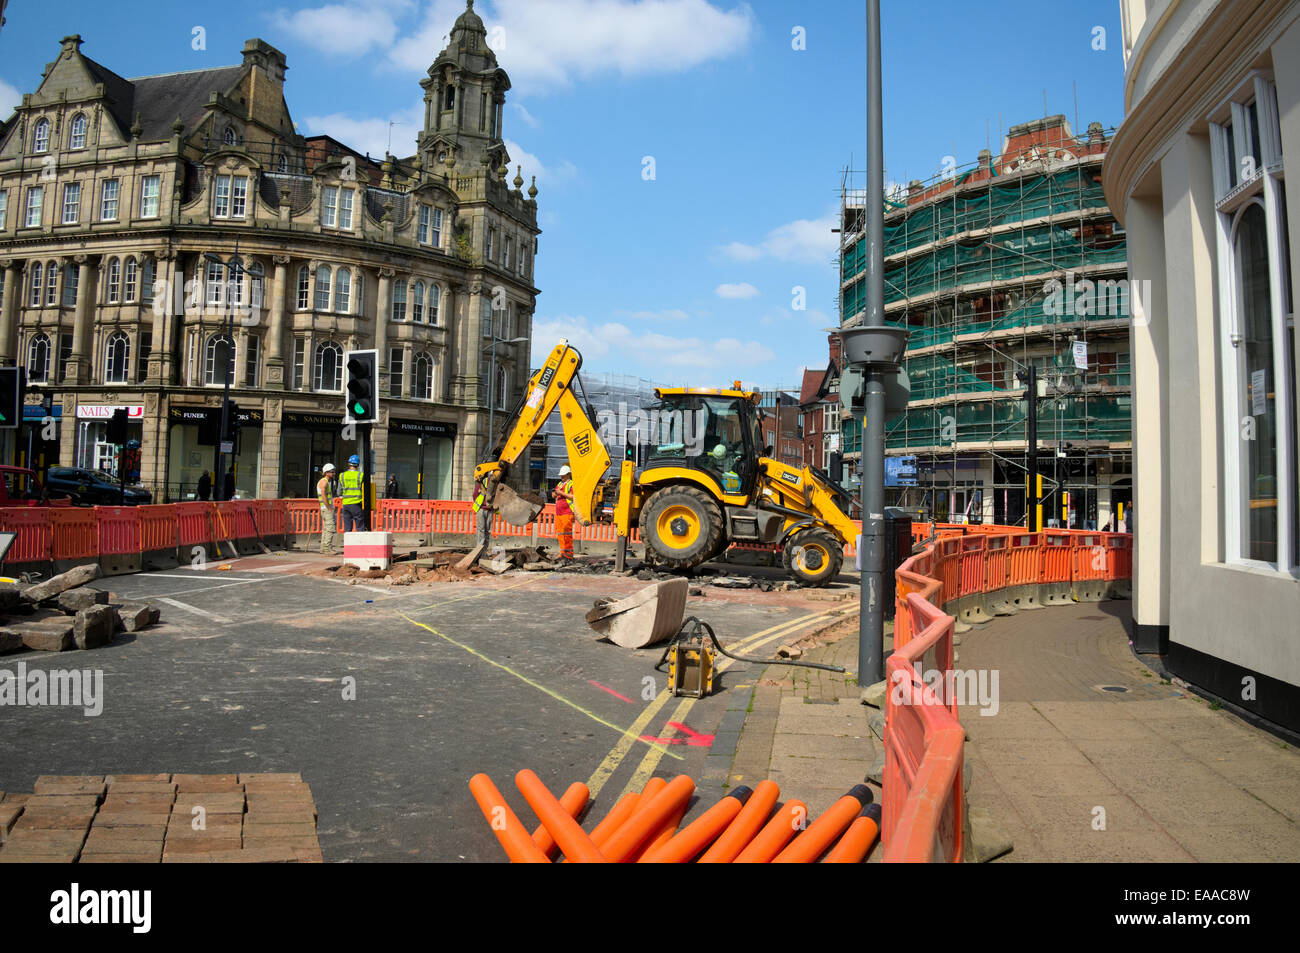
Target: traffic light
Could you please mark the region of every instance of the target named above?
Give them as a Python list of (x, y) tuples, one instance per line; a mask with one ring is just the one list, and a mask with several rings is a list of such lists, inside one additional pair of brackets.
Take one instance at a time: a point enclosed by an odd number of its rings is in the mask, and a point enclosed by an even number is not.
[(107, 444), (122, 445), (127, 442), (127, 428), (129, 413), (126, 408), (120, 407), (115, 409), (107, 425), (106, 438)]
[(15, 429), (21, 424), (25, 385), (25, 369), (17, 366), (0, 368), (0, 429)]
[(227, 431), (223, 438), (229, 441), (233, 441), (238, 437), (241, 427), (239, 419), (239, 410), (238, 406), (234, 401), (230, 401), (227, 414)]
[(377, 395), (378, 391), (377, 350), (366, 350), (350, 351), (345, 354), (346, 378), (345, 390), (346, 402), (344, 420), (349, 423), (374, 423), (377, 419)]

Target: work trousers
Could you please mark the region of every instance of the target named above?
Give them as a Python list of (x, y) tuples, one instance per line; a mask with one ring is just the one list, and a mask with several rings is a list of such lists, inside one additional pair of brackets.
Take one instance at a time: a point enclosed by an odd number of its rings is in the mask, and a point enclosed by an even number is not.
[(493, 511), (484, 505), (476, 514), (476, 543), (486, 546), (490, 543), (491, 533), (491, 529), (493, 518)]
[(322, 531), (320, 549), (321, 553), (328, 553), (334, 549), (336, 530), (336, 524), (335, 511), (333, 507), (320, 507)]
[(568, 558), (573, 558), (574, 554), (573, 541), (573, 530), (574, 516), (570, 514), (557, 514), (555, 518), (555, 529), (561, 557)]
[(361, 504), (347, 504), (342, 507), (343, 527), (344, 533), (353, 532), (363, 532), (368, 531), (366, 512)]

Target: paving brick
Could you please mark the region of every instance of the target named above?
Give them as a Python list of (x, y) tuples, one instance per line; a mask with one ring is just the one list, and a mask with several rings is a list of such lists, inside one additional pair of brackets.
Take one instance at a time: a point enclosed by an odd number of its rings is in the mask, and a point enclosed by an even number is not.
[(174, 800), (171, 794), (117, 793), (108, 795), (100, 809), (101, 813), (145, 812), (150, 813), (170, 813)]
[(209, 792), (205, 793), (178, 795), (173, 807), (173, 813), (192, 814), (195, 807), (202, 807), (207, 815), (222, 814), (243, 814), (245, 807), (245, 795), (240, 792)]
[(262, 837), (285, 837), (308, 836), (314, 837), (316, 833), (316, 827), (314, 823), (289, 823), (245, 821), (243, 828), (243, 833), (246, 840), (249, 836)]
[(108, 784), (108, 791), (110, 795), (117, 794), (160, 794), (174, 795), (176, 787), (172, 781), (131, 781), (114, 781)]
[(240, 773), (239, 780), (243, 783), (247, 783), (250, 781), (291, 781), (301, 783), (303, 782), (302, 775), (298, 772), (290, 773)]
[(203, 836), (185, 837), (178, 837), (168, 836), (165, 843), (165, 852), (198, 852), (205, 853), (215, 851), (239, 849), (242, 845), (241, 837), (237, 834), (233, 836), (219, 836), (210, 831), (203, 832)]
[(164, 850), (162, 858), (162, 863), (213, 863), (211, 853), (200, 851), (180, 851), (182, 852)]
[(106, 783), (111, 785), (115, 783), (126, 782), (152, 782), (157, 783), (170, 782), (172, 779), (171, 775), (166, 773), (157, 773), (153, 774), (128, 774), (110, 775), (106, 776)]
[(245, 836), (243, 844), (244, 848), (279, 847), (285, 847), (299, 849), (308, 849), (318, 848), (319, 844), (315, 836), (285, 837), (277, 837)]
[(11, 792), (4, 795), (3, 803), (7, 805), (23, 805), (32, 795), (25, 793), (15, 793)]
[(164, 812), (154, 811), (126, 811), (105, 813), (101, 811), (97, 814), (91, 829), (127, 827), (166, 828), (170, 815)]
[[(203, 817), (204, 825), (209, 829), (231, 827), (238, 829), (242, 826), (243, 815), (237, 814), (209, 814)], [(168, 818), (167, 823), (168, 829), (188, 829), (193, 830), (197, 817), (189, 813), (174, 812)]]
[(173, 824), (168, 827), (166, 833), (168, 842), (184, 840), (192, 840), (240, 838), (242, 834), (242, 825), (236, 823), (220, 825), (209, 825), (206, 829), (196, 830), (187, 824)]
[(310, 787), (306, 783), (284, 780), (248, 780), (243, 783), (243, 787), (246, 793), (278, 793), (310, 795)]
[(159, 849), (155, 851), (132, 853), (89, 853), (83, 850), (79, 860), (81, 864), (96, 863), (143, 863), (154, 864), (161, 862), (162, 852), (160, 844)]
[(69, 810), (94, 811), (99, 799), (93, 795), (31, 795), (24, 804), (28, 813), (47, 813), (51, 811), (65, 811)]
[(7, 849), (0, 850), (0, 863), (32, 864), (39, 863), (64, 864), (76, 862), (78, 854), (77, 849), (68, 849), (51, 852), (24, 852)]
[(242, 790), (242, 786), (238, 780), (238, 775), (234, 774), (202, 775), (194, 774), (177, 774), (172, 776), (172, 780), (176, 783), (178, 792), (205, 792)]
[(52, 853), (79, 848), (85, 838), (85, 832), (73, 830), (14, 829), (7, 838), (4, 851), (18, 850), (24, 852), (48, 852)]
[(290, 863), (298, 861), (298, 856), (294, 849), (289, 847), (276, 846), (272, 847), (249, 848), (227, 851), (213, 851), (210, 856), (214, 863)]
[(104, 794), (105, 784), (103, 777), (83, 776), (42, 776), (37, 779), (34, 788), (34, 794), (53, 795), (79, 795), (92, 794), (98, 796)]
[(47, 810), (36, 814), (26, 810), (20, 817), (12, 830), (78, 830), (83, 833), (88, 830), (95, 813), (93, 809), (88, 811), (66, 810)]
[(314, 848), (294, 848), (294, 852), (299, 863), (323, 863), (323, 856), (320, 848), (318, 846)]
[(164, 843), (161, 835), (155, 838), (142, 838), (134, 840), (106, 840), (98, 838), (92, 833), (83, 848), (83, 853), (90, 853), (98, 855), (118, 855), (125, 854), (130, 855), (153, 854), (155, 864), (162, 853)]

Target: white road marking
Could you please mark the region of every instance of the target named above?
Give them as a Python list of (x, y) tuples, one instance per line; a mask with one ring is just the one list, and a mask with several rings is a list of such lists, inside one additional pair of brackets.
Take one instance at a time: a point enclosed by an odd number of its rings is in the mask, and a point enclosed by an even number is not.
[(308, 563), (291, 563), (291, 564), (268, 567), (249, 567), (244, 571), (251, 571), (269, 573), (278, 573), (287, 571), (304, 566), (311, 565)]
[(184, 611), (196, 614), (224, 624), (231, 624), (232, 620), (208, 611), (179, 601), (171, 598), (162, 597), (157, 600), (180, 609)]
[[(233, 577), (222, 575), (214, 575), (210, 577), (198, 577), (201, 578), (210, 578), (214, 580), (221, 580), (224, 582), (253, 582), (266, 581), (258, 578)], [(145, 575), (146, 578), (170, 578), (187, 579), (192, 581), (197, 577), (191, 576), (182, 576), (165, 573), (150, 573)]]

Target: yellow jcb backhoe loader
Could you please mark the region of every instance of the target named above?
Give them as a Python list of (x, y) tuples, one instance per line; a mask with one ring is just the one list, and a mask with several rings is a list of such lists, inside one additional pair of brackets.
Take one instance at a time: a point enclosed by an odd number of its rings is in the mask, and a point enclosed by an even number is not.
[(623, 460), (616, 480), (605, 480), (611, 460), (589, 408), (579, 402), (581, 355), (562, 339), (539, 371), (530, 378), (521, 401), (475, 475), (485, 488), (488, 503), (514, 525), (527, 525), (541, 509), (521, 498), (503, 482), (552, 412), (560, 412), (574, 489), (574, 510), (585, 525), (596, 519), (607, 500), (613, 503), (613, 520), (618, 536), (617, 560), (621, 569), (630, 530), (638, 526), (648, 561), (672, 569), (689, 569), (717, 557), (733, 542), (777, 544), (782, 548), (785, 568), (804, 586), (823, 586), (836, 577), (841, 567), (843, 548), (859, 531), (839, 505), (852, 506), (852, 497), (822, 472), (810, 467), (792, 467), (770, 457), (771, 449), (763, 446), (757, 411), (759, 393), (733, 389), (657, 388), (658, 406), (650, 411), (651, 429), (647, 460), (638, 475), (633, 459)]

